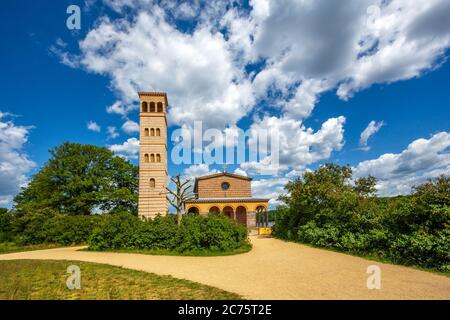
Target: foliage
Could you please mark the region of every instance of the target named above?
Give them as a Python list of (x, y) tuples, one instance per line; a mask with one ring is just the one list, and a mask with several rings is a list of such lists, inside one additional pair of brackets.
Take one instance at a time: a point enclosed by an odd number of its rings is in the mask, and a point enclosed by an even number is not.
[(32, 213), (37, 210), (50, 210), (68, 215), (89, 215), (98, 210), (105, 212), (126, 211), (137, 214), (138, 180), (138, 168), (125, 160), (115, 155), (107, 148), (90, 145), (84, 145), (73, 143), (65, 143), (50, 151), (52, 157), (37, 174), (33, 176), (29, 184), (14, 198), (16, 211), (20, 214)]
[(103, 215), (81, 216), (68, 216), (57, 213), (49, 209), (36, 211), (32, 214), (14, 217), (12, 224), (13, 239), (15, 243), (22, 245), (51, 243), (52, 244), (68, 245), (86, 243), (89, 236), (92, 231), (104, 217)]
[(313, 172), (306, 172), (303, 176), (287, 184), (288, 195), (279, 198), (285, 203), (277, 209), (274, 233), (279, 238), (306, 243), (321, 247), (330, 248), (363, 255), (375, 255), (394, 262), (448, 271), (450, 264), (450, 179), (443, 176), (415, 188), (412, 195), (389, 198), (378, 198), (374, 195), (376, 178), (370, 177), (353, 180), (351, 168), (328, 164)]
[(178, 227), (176, 216), (170, 215), (164, 217), (160, 216), (152, 220), (143, 220), (127, 214), (109, 215), (93, 232), (88, 241), (90, 250), (112, 250), (116, 249), (135, 250), (170, 250), (179, 252), (202, 251), (229, 251), (249, 245), (247, 238), (247, 231), (245, 227), (237, 224), (223, 215), (210, 215), (206, 217), (189, 215), (183, 217), (182, 223)]
[(6, 242), (11, 240), (12, 238), (12, 214), (5, 208), (0, 208), (0, 242)]

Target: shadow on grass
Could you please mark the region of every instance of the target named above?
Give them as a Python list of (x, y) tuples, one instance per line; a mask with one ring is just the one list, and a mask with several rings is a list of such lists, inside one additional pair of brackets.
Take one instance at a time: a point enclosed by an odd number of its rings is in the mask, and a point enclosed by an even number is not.
[(196, 256), (201, 257), (222, 256), (226, 256), (242, 254), (251, 251), (253, 245), (249, 244), (247, 245), (233, 250), (227, 251), (203, 250), (197, 250), (181, 252), (170, 250), (153, 250), (131, 249), (117, 249), (97, 250), (93, 250), (89, 248), (90, 247), (78, 250), (80, 251), (106, 252), (127, 253), (141, 254), (152, 255), (178, 256)]

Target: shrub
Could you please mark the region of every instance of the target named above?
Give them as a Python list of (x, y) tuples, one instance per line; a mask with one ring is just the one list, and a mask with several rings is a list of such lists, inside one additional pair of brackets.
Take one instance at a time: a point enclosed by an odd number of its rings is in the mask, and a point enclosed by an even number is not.
[(208, 215), (207, 217), (195, 216), (190, 215), (184, 218), (178, 234), (178, 238), (176, 250), (181, 252), (206, 250), (213, 251), (230, 251), (248, 245), (246, 227), (237, 224), (227, 217), (223, 215)]
[(411, 264), (431, 268), (440, 269), (444, 272), (450, 265), (450, 234), (449, 230), (446, 230), (437, 235), (432, 235), (421, 232), (415, 232), (409, 235), (402, 234), (395, 238), (390, 244), (389, 252), (392, 260), (405, 264)]
[(34, 244), (51, 243), (64, 245), (81, 244), (86, 242), (90, 234), (103, 218), (101, 215), (85, 216), (70, 216), (62, 215), (51, 210), (40, 210), (32, 214), (27, 214), (17, 218), (13, 221), (14, 241), (21, 245)]
[(450, 178), (442, 176), (415, 188), (411, 195), (388, 198), (378, 198), (373, 195), (374, 186), (376, 181), (374, 178), (362, 178), (350, 183), (352, 169), (329, 164), (321, 167), (314, 172), (306, 172), (303, 176), (287, 184), (288, 195), (279, 198), (286, 204), (277, 208), (275, 215), (274, 235), (279, 238), (307, 243), (321, 247), (336, 249), (347, 252), (366, 255), (375, 255), (398, 263), (414, 265), (446, 271), (450, 271)]
[(237, 224), (223, 215), (195, 216), (184, 216), (181, 225), (177, 225), (176, 217), (171, 215), (158, 217), (152, 220), (142, 220), (128, 214), (117, 214), (109, 216), (94, 230), (89, 238), (89, 248), (93, 250), (129, 249), (133, 250), (167, 250), (180, 252), (201, 251), (231, 251), (248, 245), (247, 232), (245, 227)]

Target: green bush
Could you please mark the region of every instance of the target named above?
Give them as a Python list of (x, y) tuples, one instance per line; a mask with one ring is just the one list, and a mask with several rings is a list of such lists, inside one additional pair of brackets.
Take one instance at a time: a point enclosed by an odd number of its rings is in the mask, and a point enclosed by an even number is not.
[(416, 187), (411, 195), (388, 198), (378, 198), (373, 194), (375, 178), (364, 178), (355, 180), (351, 183), (352, 173), (350, 168), (328, 164), (313, 172), (306, 172), (303, 176), (289, 183), (286, 187), (288, 194), (279, 198), (286, 204), (277, 208), (275, 215), (274, 235), (279, 238), (311, 244), (315, 246), (334, 249), (357, 254), (376, 256), (398, 263), (418, 266), (446, 271), (450, 271), (450, 178), (443, 176)]
[(229, 251), (248, 246), (247, 231), (245, 227), (237, 224), (223, 215), (195, 216), (184, 216), (181, 225), (177, 225), (176, 217), (171, 215), (158, 217), (152, 220), (142, 220), (128, 214), (116, 214), (106, 217), (98, 227), (93, 230), (88, 242), (90, 250), (112, 250), (116, 249), (129, 250), (165, 250), (181, 252), (202, 251)]
[(12, 227), (14, 236), (13, 241), (22, 245), (47, 243), (67, 245), (86, 243), (89, 236), (92, 231), (99, 223), (104, 218), (100, 215), (86, 216), (68, 216), (59, 214), (51, 210), (47, 209), (38, 211), (32, 214), (28, 214), (18, 217), (13, 220)]

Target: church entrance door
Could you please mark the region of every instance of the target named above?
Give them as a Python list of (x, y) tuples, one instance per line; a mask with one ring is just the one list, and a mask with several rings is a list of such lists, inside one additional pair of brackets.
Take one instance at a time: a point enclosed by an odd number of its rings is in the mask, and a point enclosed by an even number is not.
[(247, 225), (247, 215), (246, 208), (242, 206), (238, 206), (236, 210), (236, 219), (238, 223), (245, 225)]

